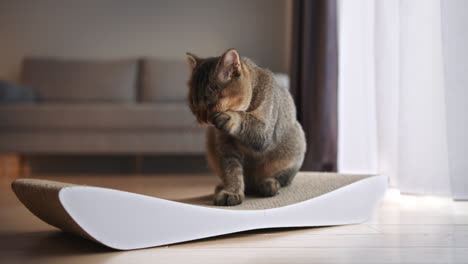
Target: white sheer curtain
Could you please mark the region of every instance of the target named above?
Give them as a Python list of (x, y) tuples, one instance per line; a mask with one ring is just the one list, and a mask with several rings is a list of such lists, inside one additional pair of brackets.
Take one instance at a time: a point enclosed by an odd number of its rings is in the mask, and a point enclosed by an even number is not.
[(339, 120), (338, 167), (340, 172), (364, 173), (379, 173), (389, 176), (391, 186), (399, 188), (403, 193), (433, 194), (446, 196), (450, 195), (457, 199), (468, 199), (468, 162), (464, 162), (468, 157), (468, 104), (460, 98), (468, 99), (468, 39), (465, 31), (468, 26), (468, 17), (464, 16), (468, 1), (460, 0), (340, 0), (339, 5), (339, 55), (340, 59), (339, 96)]

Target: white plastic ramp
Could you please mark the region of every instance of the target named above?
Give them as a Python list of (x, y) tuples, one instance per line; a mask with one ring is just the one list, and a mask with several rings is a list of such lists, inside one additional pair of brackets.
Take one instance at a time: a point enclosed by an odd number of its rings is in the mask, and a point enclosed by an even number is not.
[(180, 202), (173, 201), (132, 193), (104, 188), (68, 184), (43, 180), (27, 179), (18, 179), (12, 185), (13, 189), (22, 203), (33, 213), (42, 220), (54, 226), (98, 242), (115, 249), (127, 250), (159, 246), (215, 236), (249, 230), (266, 228), (326, 226), (359, 223), (365, 221), (371, 214), (383, 196), (387, 187), (387, 178), (383, 176), (363, 175), (346, 175), (331, 173), (300, 173), (290, 187), (283, 188), (278, 196), (267, 198), (248, 197), (241, 206), (229, 207), (217, 207), (208, 205), (205, 198), (196, 198)]

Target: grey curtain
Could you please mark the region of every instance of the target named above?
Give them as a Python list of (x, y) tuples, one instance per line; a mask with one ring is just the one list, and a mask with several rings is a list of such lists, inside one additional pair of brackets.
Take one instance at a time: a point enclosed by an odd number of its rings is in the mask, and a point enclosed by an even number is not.
[(295, 0), (293, 8), (293, 34), (291, 76), (291, 89), (298, 111), (298, 118), (305, 131), (307, 144), (307, 151), (302, 170), (315, 171), (337, 171), (337, 121), (338, 116), (337, 101), (338, 71), (337, 19), (336, 0)]

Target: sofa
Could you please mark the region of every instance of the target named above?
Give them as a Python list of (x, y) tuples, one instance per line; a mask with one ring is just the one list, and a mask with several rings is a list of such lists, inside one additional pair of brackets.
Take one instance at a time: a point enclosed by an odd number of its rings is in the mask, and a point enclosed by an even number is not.
[(197, 124), (186, 103), (187, 85), (189, 71), (185, 61), (154, 59), (84, 60), (72, 60), (51, 58), (29, 57), (22, 61), (20, 86), (31, 89), (35, 96), (33, 101), (0, 102), (0, 153), (46, 153), (50, 154), (73, 153), (80, 154), (93, 153), (188, 154), (204, 153), (204, 128)]
[[(200, 154), (204, 152), (205, 128), (197, 124), (186, 102), (188, 88), (186, 83), (189, 76), (189, 68), (184, 60), (168, 60), (152, 58), (108, 60), (76, 60), (40, 57), (27, 57), (22, 61), (20, 82), (12, 86), (8, 94), (10, 99), (2, 102), (0, 93), (0, 153), (51, 154)], [(289, 86), (288, 76), (284, 74), (276, 74), (276, 78), (282, 85)]]

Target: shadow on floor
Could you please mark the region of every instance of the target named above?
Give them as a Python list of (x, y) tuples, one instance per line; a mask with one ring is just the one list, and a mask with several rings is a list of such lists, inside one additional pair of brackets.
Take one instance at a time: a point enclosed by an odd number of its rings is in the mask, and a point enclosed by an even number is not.
[(169, 245), (169, 247), (173, 247), (182, 246), (180, 247), (189, 246), (195, 246), (203, 244), (213, 244), (217, 243), (222, 244), (222, 243), (232, 239), (246, 238), (251, 237), (249, 238), (256, 241), (263, 240), (267, 240), (273, 237), (270, 235), (275, 235), (276, 239), (278, 237), (291, 235), (291, 232), (294, 231), (300, 232), (301, 230), (320, 229), (331, 227), (332, 226), (322, 226), (318, 227), (295, 227), (273, 228), (267, 228), (251, 230), (234, 233), (205, 238), (184, 242)]
[(57, 230), (58, 231), (44, 231), (20, 233), (0, 233), (0, 246), (3, 251), (8, 252), (20, 252), (25, 256), (30, 256), (35, 258), (40, 257), (53, 257), (77, 255), (91, 254), (116, 252), (116, 250), (111, 249), (99, 244), (77, 236)]

